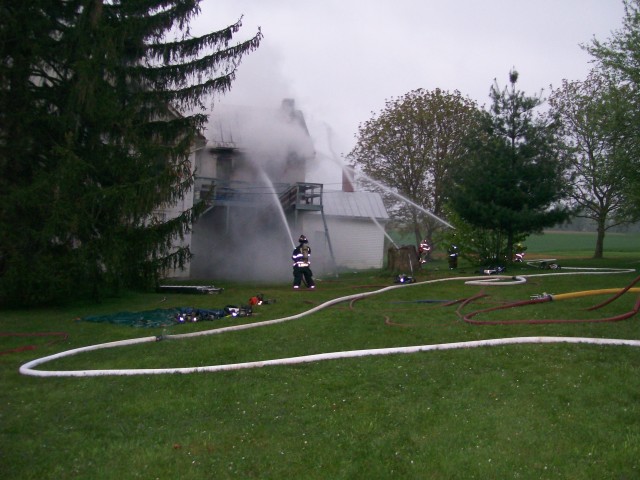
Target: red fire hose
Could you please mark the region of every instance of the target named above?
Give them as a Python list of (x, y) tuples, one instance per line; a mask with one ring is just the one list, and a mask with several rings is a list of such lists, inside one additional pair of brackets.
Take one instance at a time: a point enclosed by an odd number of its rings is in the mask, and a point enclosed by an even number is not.
[(499, 325), (522, 324), (540, 324), (563, 323), (585, 323), (614, 322), (624, 320), (635, 316), (640, 310), (640, 295), (637, 299), (633, 308), (629, 311), (619, 315), (598, 319), (548, 319), (540, 320), (534, 319), (516, 320), (488, 321), (472, 320), (478, 314), (541, 303), (587, 295), (593, 295), (605, 293), (615, 293), (615, 295), (603, 302), (587, 309), (590, 311), (604, 307), (619, 298), (625, 293), (629, 291), (638, 291), (631, 288), (640, 281), (640, 276), (635, 279), (627, 286), (622, 289), (612, 289), (596, 290), (585, 292), (577, 292), (569, 294), (555, 295), (549, 295), (539, 298), (528, 300), (515, 302), (489, 308), (479, 310), (463, 315), (461, 312), (462, 308), (476, 300), (485, 296), (487, 294), (481, 293), (465, 300), (461, 303), (456, 312), (461, 319), (466, 322), (477, 325)]
[(67, 339), (68, 338), (68, 334), (64, 332), (47, 332), (25, 333), (14, 333), (0, 332), (0, 337), (57, 337), (52, 340), (44, 344), (38, 345), (32, 344), (26, 345), (3, 351), (0, 351), (0, 355), (14, 353), (31, 350), (34, 350), (40, 346), (48, 346)]

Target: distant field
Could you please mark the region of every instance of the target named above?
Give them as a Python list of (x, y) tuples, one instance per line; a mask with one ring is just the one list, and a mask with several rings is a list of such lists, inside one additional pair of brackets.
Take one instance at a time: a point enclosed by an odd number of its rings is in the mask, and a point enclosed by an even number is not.
[[(571, 256), (578, 254), (592, 255), (595, 250), (596, 240), (596, 234), (592, 232), (547, 231), (539, 235), (533, 235), (528, 238), (526, 242), (529, 254), (542, 253), (552, 253), (557, 255), (568, 254), (570, 251)], [(605, 236), (604, 247), (604, 256), (614, 256), (619, 252), (629, 253), (636, 252), (640, 253), (640, 233), (610, 233)]]
[[(527, 247), (527, 254), (530, 258), (550, 255), (564, 257), (588, 257), (594, 254), (596, 242), (596, 232), (555, 231), (546, 231), (542, 234), (532, 235), (524, 242)], [(609, 233), (605, 236), (604, 251), (604, 257), (615, 257), (621, 254), (637, 253), (640, 257), (640, 233)], [(405, 245), (414, 243), (413, 235), (395, 235), (391, 233), (392, 238), (400, 245)]]

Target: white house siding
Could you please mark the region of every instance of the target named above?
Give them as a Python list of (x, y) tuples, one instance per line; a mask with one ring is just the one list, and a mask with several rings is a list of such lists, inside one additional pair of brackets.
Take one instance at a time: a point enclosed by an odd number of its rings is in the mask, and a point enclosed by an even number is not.
[[(378, 226), (369, 218), (325, 216), (335, 263), (334, 267), (325, 233), (324, 225), (320, 214), (315, 212), (303, 215), (299, 230), (306, 235), (309, 239), (312, 250), (312, 266), (315, 276), (333, 272), (336, 267), (340, 270), (359, 270), (377, 268), (382, 268), (384, 256), (384, 234)], [(386, 220), (378, 219), (380, 224)]]
[[(389, 219), (388, 215), (381, 197), (378, 193), (368, 192), (326, 191), (323, 195), (323, 208), (336, 265), (340, 269), (361, 269), (382, 268), (384, 259), (384, 242), (385, 236), (384, 227)], [(317, 214), (307, 216), (320, 225), (316, 228), (322, 237), (326, 237), (321, 216)], [(332, 260), (327, 248), (327, 261)]]
[(329, 217), (327, 222), (337, 266), (341, 269), (359, 269), (381, 268), (383, 264), (384, 252), (384, 235), (371, 219), (354, 219), (334, 217)]
[[(168, 205), (163, 208), (156, 211), (155, 214), (161, 221), (166, 221), (177, 217), (186, 211), (192, 208), (194, 203), (194, 195), (192, 187), (183, 197), (172, 205)], [(190, 265), (188, 262), (183, 268), (174, 269), (164, 272), (163, 276), (170, 278), (188, 278), (190, 275)], [(177, 248), (179, 248), (191, 245), (191, 232), (187, 232), (183, 239), (176, 238), (173, 243)], [(197, 150), (190, 153), (191, 174), (195, 173), (196, 157), (200, 152)]]

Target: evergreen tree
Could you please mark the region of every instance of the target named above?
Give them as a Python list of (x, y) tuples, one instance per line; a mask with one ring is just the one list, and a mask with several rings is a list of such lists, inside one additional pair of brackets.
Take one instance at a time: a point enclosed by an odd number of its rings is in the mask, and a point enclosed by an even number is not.
[(556, 137), (556, 128), (554, 124), (534, 115), (535, 110), (541, 103), (541, 98), (527, 96), (516, 88), (518, 74), (514, 69), (510, 74), (510, 87), (499, 88), (497, 82), (491, 87), (490, 96), (492, 103), (490, 111), (486, 113), (481, 130), (468, 137), (469, 146), (467, 159), (455, 173), (455, 179), (450, 194), (452, 208), (462, 220), (484, 231), (492, 231), (494, 242), (492, 257), (498, 259), (506, 255), (507, 259), (512, 259), (513, 245), (527, 234), (541, 231), (543, 227), (552, 226), (566, 219), (568, 215), (567, 209), (558, 204), (566, 195), (563, 179), (564, 163), (560, 157)]
[(175, 241), (187, 232), (197, 211), (197, 207), (168, 222), (153, 216), (154, 211), (179, 199), (192, 187), (194, 173), (189, 158), (198, 133), (207, 118), (203, 102), (212, 94), (228, 90), (241, 57), (259, 46), (260, 32), (247, 41), (230, 45), (242, 22), (196, 38), (189, 34), (189, 21), (199, 13), (199, 0), (6, 0), (0, 8), (0, 45), (3, 53), (0, 68), (0, 304), (34, 304), (87, 295), (102, 295), (122, 288), (150, 285), (164, 268), (183, 265), (191, 253), (185, 248), (172, 249)]

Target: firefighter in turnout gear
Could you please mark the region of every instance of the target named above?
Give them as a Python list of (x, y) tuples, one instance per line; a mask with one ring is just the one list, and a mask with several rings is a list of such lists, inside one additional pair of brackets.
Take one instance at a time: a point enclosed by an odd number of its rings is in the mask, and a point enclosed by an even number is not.
[(458, 265), (458, 260), (459, 250), (457, 245), (453, 243), (452, 243), (448, 249), (447, 254), (448, 252), (448, 261), (449, 269), (456, 269)]
[(431, 249), (431, 245), (426, 238), (420, 243), (418, 250), (420, 260), (420, 264), (425, 264), (428, 260)]
[(522, 263), (524, 259), (525, 255), (525, 251), (527, 250), (527, 247), (523, 245), (523, 244), (519, 242), (514, 247), (514, 257), (513, 261)]
[(315, 288), (315, 284), (310, 266), (310, 258), (311, 250), (308, 244), (308, 240), (304, 235), (300, 235), (299, 240), (299, 245), (293, 251), (292, 257), (293, 263), (293, 289), (299, 289), (303, 279), (307, 287), (313, 289)]

